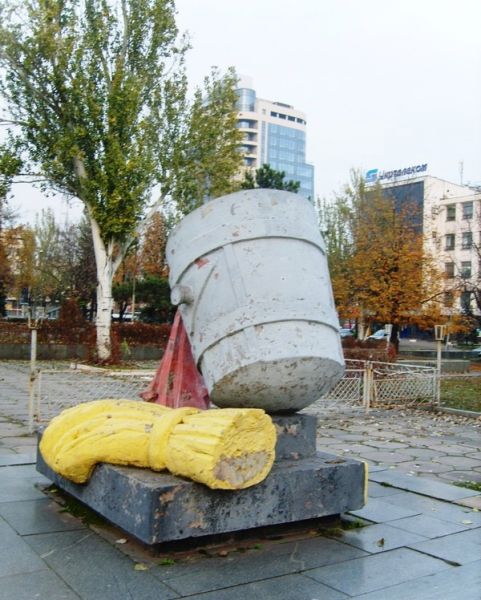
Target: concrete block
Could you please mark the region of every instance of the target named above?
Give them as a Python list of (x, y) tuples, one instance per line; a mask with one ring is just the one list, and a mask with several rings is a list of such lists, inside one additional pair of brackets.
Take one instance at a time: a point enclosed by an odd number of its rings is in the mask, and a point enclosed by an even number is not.
[(37, 469), (60, 487), (113, 523), (148, 544), (243, 530), (269, 525), (287, 523), (343, 513), (363, 507), (367, 476), (365, 463), (316, 452), (316, 418), (310, 415), (273, 416), (277, 431), (276, 461), (270, 474), (262, 483), (247, 489), (234, 491), (212, 490), (201, 484), (165, 473), (158, 473), (148, 470), (102, 464), (97, 466), (88, 484), (80, 485), (68, 481), (51, 470), (38, 452)]
[(277, 437), (276, 450), (276, 462), (283, 460), (297, 460), (314, 456), (316, 453), (316, 436), (317, 418), (311, 415), (301, 414), (296, 414), (284, 416), (271, 416), (276, 428)]
[(114, 466), (105, 464), (98, 465), (87, 485), (75, 484), (61, 477), (48, 468), (39, 454), (37, 469), (57, 485), (115, 524), (147, 544), (249, 529), (257, 527), (297, 521), (342, 513), (362, 507), (364, 503), (365, 465), (357, 461), (320, 453), (313, 457), (294, 461), (283, 461), (275, 464), (269, 476), (261, 483), (245, 490), (233, 491), (212, 490), (202, 485), (163, 473), (156, 473), (149, 470)]

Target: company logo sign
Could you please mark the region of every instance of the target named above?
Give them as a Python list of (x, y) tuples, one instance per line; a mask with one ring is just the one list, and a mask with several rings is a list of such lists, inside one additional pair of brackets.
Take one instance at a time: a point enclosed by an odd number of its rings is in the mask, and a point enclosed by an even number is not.
[(376, 181), (391, 180), (399, 177), (416, 175), (427, 171), (428, 165), (427, 163), (404, 168), (388, 171), (381, 171), (378, 169), (372, 169), (367, 171), (365, 177), (366, 183), (375, 183)]

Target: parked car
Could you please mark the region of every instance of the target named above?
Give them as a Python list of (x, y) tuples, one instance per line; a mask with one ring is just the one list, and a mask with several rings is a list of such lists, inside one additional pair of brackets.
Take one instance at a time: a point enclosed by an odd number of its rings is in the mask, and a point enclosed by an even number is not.
[(341, 338), (352, 337), (354, 336), (354, 334), (352, 330), (347, 328), (340, 328), (339, 330)]
[(472, 355), (476, 358), (481, 358), (481, 346), (475, 348), (470, 351)]
[(367, 337), (367, 339), (380, 340), (384, 340), (388, 338), (390, 334), (387, 333), (384, 329), (380, 329), (371, 335)]

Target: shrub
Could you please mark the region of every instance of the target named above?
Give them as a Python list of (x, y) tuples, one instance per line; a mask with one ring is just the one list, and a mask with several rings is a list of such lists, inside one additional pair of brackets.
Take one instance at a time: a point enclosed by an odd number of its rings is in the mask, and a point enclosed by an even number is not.
[(394, 345), (390, 343), (387, 348), (385, 340), (367, 340), (361, 341), (354, 338), (343, 338), (342, 343), (343, 351), (345, 359), (366, 360), (384, 362), (395, 362), (397, 354)]

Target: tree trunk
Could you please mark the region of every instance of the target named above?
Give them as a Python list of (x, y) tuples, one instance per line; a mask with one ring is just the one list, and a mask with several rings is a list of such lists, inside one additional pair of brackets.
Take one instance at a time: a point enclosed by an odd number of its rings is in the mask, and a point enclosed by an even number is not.
[(108, 360), (111, 356), (111, 339), (110, 335), (111, 325), (111, 318), (113, 305), (112, 290), (112, 280), (113, 276), (112, 267), (112, 262), (106, 255), (103, 263), (97, 259), (97, 275), (98, 279), (97, 290), (97, 308), (96, 323), (97, 345), (97, 356), (100, 361)]
[(97, 308), (96, 317), (97, 357), (99, 361), (107, 361), (111, 356), (111, 320), (113, 304), (112, 291), (112, 280), (120, 262), (119, 257), (114, 257), (114, 245), (112, 241), (106, 246), (100, 234), (100, 229), (94, 217), (90, 214), (90, 221), (95, 255), (97, 275)]

